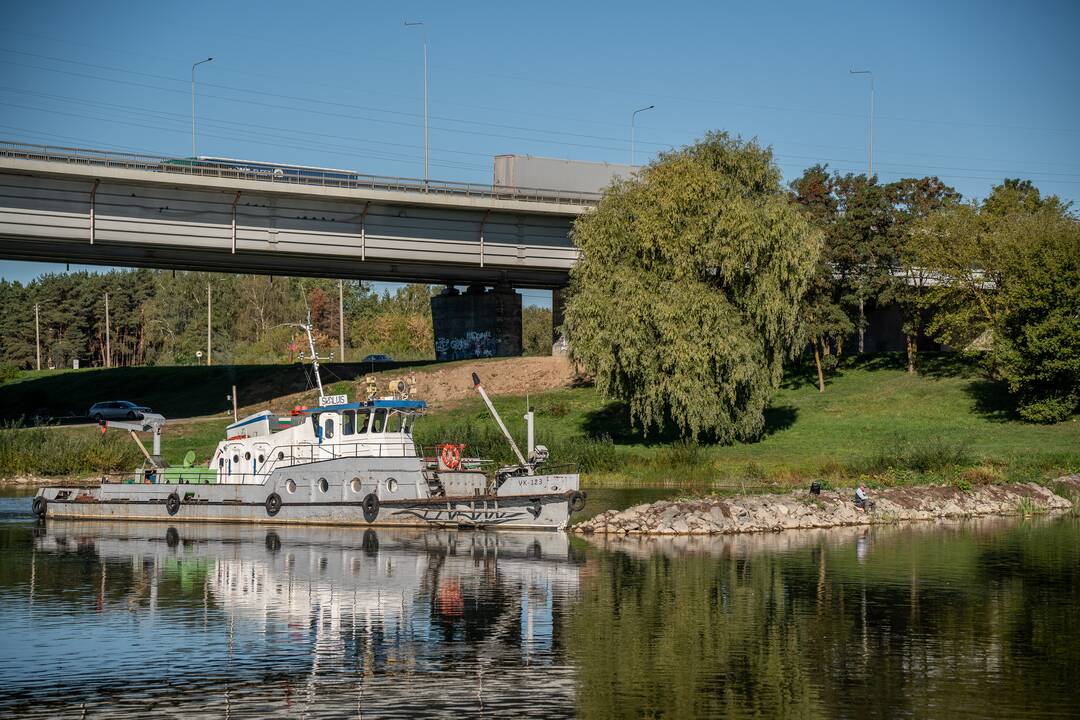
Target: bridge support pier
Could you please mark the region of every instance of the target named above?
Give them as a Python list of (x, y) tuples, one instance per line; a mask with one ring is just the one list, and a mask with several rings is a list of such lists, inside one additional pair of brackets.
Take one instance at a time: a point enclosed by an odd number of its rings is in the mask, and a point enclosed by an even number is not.
[(490, 357), (520, 356), (522, 352), (522, 297), (506, 283), (489, 290), (480, 285), (471, 285), (463, 294), (450, 284), (440, 295), (432, 297), (431, 304), (436, 356), (437, 360), (448, 360)]

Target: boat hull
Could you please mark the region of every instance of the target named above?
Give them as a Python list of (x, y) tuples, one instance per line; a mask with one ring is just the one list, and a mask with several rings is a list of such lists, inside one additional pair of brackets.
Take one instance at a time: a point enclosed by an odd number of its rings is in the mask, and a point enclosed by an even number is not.
[(155, 521), (320, 525), (468, 527), (487, 529), (538, 529), (557, 530), (565, 528), (573, 508), (582, 502), (577, 474), (556, 474), (511, 478), (495, 493), (485, 491), (486, 484), (479, 473), (444, 474), (446, 496), (431, 496), (429, 482), (416, 458), (334, 459), (276, 471), (261, 484), (107, 483), (91, 487), (52, 487), (39, 489), (34, 506), (39, 515), (58, 518)]

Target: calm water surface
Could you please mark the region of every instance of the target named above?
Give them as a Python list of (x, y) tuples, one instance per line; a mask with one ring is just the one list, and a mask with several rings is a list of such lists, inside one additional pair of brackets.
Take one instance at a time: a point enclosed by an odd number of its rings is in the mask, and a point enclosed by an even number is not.
[[(0, 716), (41, 717), (572, 717), (1077, 717), (1080, 712), (1080, 519), (1069, 517), (736, 536), (727, 538), (586, 541), (556, 533), (473, 533), (59, 521), (38, 523), (29, 517), (29, 497), (0, 497)], [(595, 497), (598, 505), (620, 501), (612, 491)]]

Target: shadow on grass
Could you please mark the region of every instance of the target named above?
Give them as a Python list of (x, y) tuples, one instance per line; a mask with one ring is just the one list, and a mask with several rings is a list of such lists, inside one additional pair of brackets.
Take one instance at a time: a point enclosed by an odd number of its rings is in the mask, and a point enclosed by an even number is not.
[[(611, 442), (617, 445), (632, 444), (650, 446), (668, 445), (682, 442), (683, 438), (674, 424), (669, 422), (663, 432), (650, 431), (647, 436), (631, 422), (628, 404), (616, 401), (607, 404), (601, 408), (587, 413), (582, 426), (587, 437), (594, 439), (609, 438)], [(797, 421), (798, 411), (794, 406), (773, 406), (765, 410), (762, 437), (769, 436), (792, 426)], [(714, 437), (704, 436), (700, 440), (700, 445), (712, 445), (717, 444)]]
[[(315, 386), (310, 366), (297, 364), (134, 367), (83, 370), (33, 378), (0, 386), (0, 420), (27, 420), (32, 417), (55, 418), (81, 418), (93, 403), (108, 400), (127, 400), (146, 405), (170, 418), (182, 418), (231, 411), (231, 403), (227, 398), (235, 384), (240, 405), (260, 404), (288, 394), (305, 391)], [(327, 363), (322, 365), (324, 382), (361, 380), (368, 373), (434, 364), (435, 360), (379, 364), (363, 363)]]
[(1022, 422), (1022, 418), (1018, 414), (1015, 402), (1009, 393), (1007, 386), (1004, 382), (985, 379), (971, 381), (964, 389), (965, 394), (972, 398), (974, 411), (986, 419), (995, 422)]
[[(983, 371), (978, 358), (956, 352), (920, 351), (916, 361), (917, 374), (933, 379), (954, 378), (977, 378), (983, 375)], [(843, 357), (834, 368), (825, 372), (826, 387), (844, 375), (845, 371), (907, 371), (907, 354), (900, 352), (854, 354)], [(799, 360), (785, 367), (781, 388), (796, 390), (806, 387), (817, 387), (817, 371), (812, 356), (803, 355)]]

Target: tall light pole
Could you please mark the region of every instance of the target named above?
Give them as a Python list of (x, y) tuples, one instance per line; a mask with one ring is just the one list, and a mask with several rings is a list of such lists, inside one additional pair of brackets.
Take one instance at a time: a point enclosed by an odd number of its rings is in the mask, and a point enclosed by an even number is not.
[(41, 359), (40, 336), (39, 313), (39, 304), (35, 303), (34, 307), (35, 325), (35, 337), (36, 359), (36, 370), (41, 371)]
[(110, 323), (109, 300), (109, 294), (107, 291), (104, 296), (105, 304), (105, 364), (106, 368), (111, 368), (111, 330)]
[(191, 97), (192, 119), (192, 157), (197, 158), (196, 143), (196, 110), (195, 71), (196, 67), (202, 64), (211, 62), (214, 58), (210, 57), (207, 59), (193, 63), (191, 71)]
[(404, 26), (408, 27), (419, 26), (425, 26), (423, 33), (424, 88), (424, 178), (426, 184), (429, 179), (429, 152), (428, 107), (428, 44), (425, 24), (421, 21), (412, 22), (404, 21)]
[(635, 162), (635, 123), (637, 114), (649, 110), (654, 109), (654, 104), (649, 106), (633, 111), (632, 115), (631, 126), (631, 167), (633, 167)]
[(338, 284), (339, 333), (339, 362), (345, 363), (344, 319), (343, 308), (343, 280), (339, 279)]
[(208, 302), (207, 321), (207, 366), (212, 365), (212, 304), (211, 285), (209, 281), (207, 284), (207, 298)]
[[(868, 75), (870, 79), (869, 118), (868, 153), (868, 180), (873, 179), (873, 147), (874, 125), (874, 74), (869, 70), (849, 70), (850, 75)], [(859, 325), (858, 330), (859, 334), (858, 349), (859, 354), (864, 353), (864, 338), (866, 325), (864, 303), (864, 284), (860, 278), (859, 294)]]
[(874, 128), (874, 74), (869, 70), (849, 70), (849, 74), (856, 75), (868, 75), (870, 79), (869, 114), (868, 158), (869, 173), (869, 177), (873, 177), (873, 150)]

